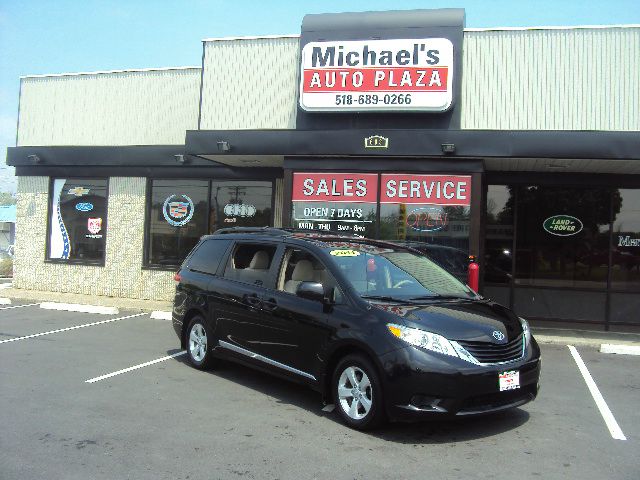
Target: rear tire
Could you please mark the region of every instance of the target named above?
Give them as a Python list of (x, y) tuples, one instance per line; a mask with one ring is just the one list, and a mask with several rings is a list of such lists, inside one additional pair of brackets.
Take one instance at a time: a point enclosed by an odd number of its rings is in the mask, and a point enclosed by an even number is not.
[(385, 421), (384, 404), (382, 385), (377, 370), (368, 358), (359, 354), (353, 354), (345, 357), (339, 361), (333, 374), (332, 386), (334, 402), (338, 413), (345, 424), (352, 428), (360, 430), (369, 430), (379, 426)]
[(197, 314), (190, 322), (186, 332), (185, 344), (189, 362), (194, 368), (202, 370), (210, 369), (213, 365), (214, 360), (211, 351), (212, 342), (213, 338), (206, 323), (202, 317)]

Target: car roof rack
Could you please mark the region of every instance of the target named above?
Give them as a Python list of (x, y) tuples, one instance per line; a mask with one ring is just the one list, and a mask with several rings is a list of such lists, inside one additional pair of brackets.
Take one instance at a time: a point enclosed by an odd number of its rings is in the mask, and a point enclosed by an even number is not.
[(235, 234), (256, 233), (273, 236), (290, 236), (292, 233), (284, 229), (272, 227), (229, 227), (216, 230), (212, 235)]

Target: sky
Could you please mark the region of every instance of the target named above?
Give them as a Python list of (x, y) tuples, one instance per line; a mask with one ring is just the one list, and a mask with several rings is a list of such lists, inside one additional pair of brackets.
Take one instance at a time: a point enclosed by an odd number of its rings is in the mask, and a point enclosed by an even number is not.
[(306, 0), (72, 0), (0, 0), (0, 191), (15, 192), (16, 184), (12, 168), (6, 166), (6, 147), (15, 145), (20, 76), (34, 74), (200, 65), (202, 52), (201, 39), (214, 37), (280, 34), (299, 34), (303, 15), (313, 13), (430, 8), (465, 8), (467, 27), (547, 26), (618, 24), (640, 24), (640, 0), (451, 0), (447, 1), (411, 0), (382, 1), (326, 0), (322, 2)]

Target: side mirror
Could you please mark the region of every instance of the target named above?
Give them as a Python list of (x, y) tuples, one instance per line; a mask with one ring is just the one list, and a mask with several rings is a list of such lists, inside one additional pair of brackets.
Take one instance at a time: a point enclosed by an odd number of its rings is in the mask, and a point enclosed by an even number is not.
[(325, 294), (323, 284), (316, 282), (302, 281), (298, 286), (296, 290), (296, 295), (303, 298), (324, 303), (325, 299)]

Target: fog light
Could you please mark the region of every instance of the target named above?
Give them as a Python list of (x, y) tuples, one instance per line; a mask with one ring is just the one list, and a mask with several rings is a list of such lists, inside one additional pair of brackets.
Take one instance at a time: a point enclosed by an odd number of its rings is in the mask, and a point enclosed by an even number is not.
[(440, 406), (439, 405), (442, 399), (437, 398), (429, 396), (421, 395), (414, 395), (411, 399), (411, 405), (421, 410), (427, 410), (443, 412), (447, 410)]

